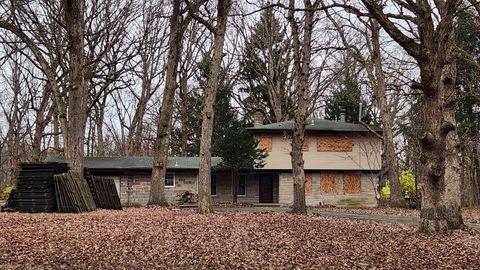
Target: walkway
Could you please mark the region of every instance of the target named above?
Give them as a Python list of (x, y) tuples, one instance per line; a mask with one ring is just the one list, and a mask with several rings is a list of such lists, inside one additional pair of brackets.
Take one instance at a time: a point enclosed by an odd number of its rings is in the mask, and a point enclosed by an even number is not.
[[(419, 225), (421, 220), (420, 218), (408, 216), (382, 215), (370, 214), (364, 213), (360, 213), (340, 212), (317, 209), (312, 209), (314, 210), (309, 210), (309, 213), (314, 215), (327, 217), (346, 218), (351, 219), (371, 221), (380, 222), (397, 223), (411, 225)], [(275, 212), (288, 212), (291, 208), (283, 207), (234, 207), (230, 208), (216, 208), (215, 211), (220, 212), (256, 212), (260, 213)], [(476, 230), (480, 230), (480, 223), (470, 223), (466, 222), (465, 225)]]

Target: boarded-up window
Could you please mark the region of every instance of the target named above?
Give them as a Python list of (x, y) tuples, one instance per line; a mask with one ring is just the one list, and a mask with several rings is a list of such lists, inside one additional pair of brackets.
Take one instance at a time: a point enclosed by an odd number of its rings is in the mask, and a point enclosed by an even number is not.
[(352, 152), (353, 145), (352, 138), (349, 137), (345, 135), (325, 134), (317, 136), (317, 151), (320, 152)]
[(361, 177), (360, 173), (353, 173), (349, 172), (351, 173), (345, 173), (343, 182), (344, 186), (344, 190), (345, 194), (360, 194), (361, 192)]
[(308, 152), (309, 146), (309, 139), (306, 135), (304, 138), (304, 140), (303, 144), (302, 149), (304, 152)]
[(312, 191), (312, 174), (305, 174), (305, 192), (307, 193), (311, 193)]
[(322, 172), (320, 175), (320, 193), (323, 194), (337, 194), (339, 189), (338, 184), (337, 172)]
[(259, 144), (260, 149), (262, 149), (268, 152), (271, 152), (272, 150), (272, 137), (270, 136), (266, 136), (264, 135), (260, 137), (260, 146)]

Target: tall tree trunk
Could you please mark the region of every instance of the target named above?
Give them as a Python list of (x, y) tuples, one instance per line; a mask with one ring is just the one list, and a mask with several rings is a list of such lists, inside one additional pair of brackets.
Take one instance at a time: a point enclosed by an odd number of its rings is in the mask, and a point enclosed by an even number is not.
[(462, 146), (462, 169), (461, 173), (462, 201), (462, 207), (473, 207), (478, 206), (478, 195), (476, 183), (476, 178), (475, 174), (476, 166), (476, 146), (474, 138), (471, 138), (471, 134), (466, 134), (465, 138), (463, 138)]
[(294, 192), (294, 199), (292, 209), (292, 213), (306, 214), (305, 187), (305, 178), (303, 152), (303, 147), (305, 128), (305, 122), (307, 115), (309, 92), (310, 54), (311, 56), (311, 39), (314, 21), (314, 11), (310, 0), (304, 0), (305, 8), (309, 10), (305, 12), (305, 20), (303, 30), (303, 41), (300, 45), (300, 38), (298, 26), (294, 16), (295, 0), (290, 0), (288, 17), (292, 30), (294, 60), (295, 76), (295, 88), (297, 95), (297, 110), (295, 113), (295, 120), (292, 141), (291, 163), (292, 165)]
[[(423, 117), (424, 131), (420, 138), (422, 152), (420, 158), (423, 169), (423, 186), (421, 215), (422, 219), (421, 230), (429, 232), (434, 231), (459, 228), (463, 223), (461, 214), (460, 167), (457, 148), (459, 141), (456, 131), (455, 110), (456, 95), (455, 84), (456, 68), (455, 63), (455, 43), (452, 29), (448, 34), (450, 35), (445, 52), (446, 56), (443, 68), (439, 69), (430, 68), (436, 72), (427, 77), (423, 72), (421, 78), (424, 91)], [(438, 77), (436, 89), (432, 89), (432, 77)]]
[(181, 148), (180, 155), (185, 157), (187, 154), (188, 135), (188, 107), (189, 103), (188, 96), (188, 77), (186, 71), (182, 71), (180, 79), (180, 96), (181, 102), (180, 107), (181, 127), (180, 150)]
[(162, 103), (157, 122), (157, 133), (154, 145), (154, 159), (152, 173), (152, 182), (148, 204), (153, 205), (160, 205), (164, 206), (168, 205), (164, 191), (164, 186), (166, 169), (168, 160), (169, 138), (171, 126), (171, 118), (176, 87), (177, 70), (178, 66), (183, 32), (180, 27), (181, 13), (180, 8), (181, 4), (181, 0), (174, 0), (172, 14), (170, 18), (170, 34), (168, 43), (169, 47), (166, 71), (166, 80)]
[[(456, 132), (455, 107), (457, 95), (455, 86), (456, 72), (456, 48), (453, 28), (455, 15), (461, 2), (460, 0), (435, 1), (402, 1), (402, 4), (415, 6), (414, 20), (412, 20), (417, 26), (419, 42), (404, 33), (391, 21), (377, 1), (367, 0), (361, 0), (371, 14), (400, 46), (416, 60), (420, 69), (420, 83), (414, 83), (413, 86), (423, 91), (422, 117), (423, 123), (423, 131), (419, 138), (421, 147), (420, 164), (420, 178), (422, 182), (422, 206), (421, 213), (422, 221), (420, 229), (427, 232), (459, 228), (463, 223), (461, 214), (460, 171), (459, 159), (457, 151), (458, 137)], [(434, 4), (435, 8), (430, 7)]]
[(237, 170), (233, 170), (231, 171), (232, 185), (232, 201), (234, 204), (238, 202), (238, 196), (239, 178), (239, 173)]
[(63, 0), (66, 30), (68, 37), (69, 69), (68, 104), (68, 116), (67, 138), (65, 148), (66, 159), (72, 171), (83, 174), (84, 142), (86, 118), (86, 101), (87, 91), (84, 79), (85, 56), (84, 47), (84, 32), (85, 30), (84, 17), (85, 0)]
[(44, 115), (47, 109), (48, 103), (51, 98), (50, 91), (47, 84), (45, 88), (45, 92), (43, 96), (39, 107), (36, 111), (35, 122), (35, 130), (33, 138), (32, 147), (32, 151), (30, 159), (33, 162), (41, 162), (42, 158), (42, 149), (41, 145), (44, 132), (46, 127), (51, 121), (54, 114), (55, 110), (54, 106), (51, 106), (45, 116)]
[(96, 115), (95, 120), (96, 130), (97, 136), (96, 134), (97, 139), (96, 148), (96, 155), (99, 156), (105, 156), (105, 142), (104, 138), (103, 127), (105, 115), (105, 109), (106, 101), (107, 97), (105, 96), (103, 100), (101, 105), (95, 110)]
[(390, 183), (391, 193), (391, 206), (396, 207), (404, 207), (405, 203), (399, 177), (399, 171), (394, 141), (393, 128), (393, 120), (389, 108), (386, 92), (385, 76), (383, 71), (380, 47), (380, 25), (373, 19), (371, 25), (372, 34), (371, 38), (372, 46), (372, 61), (375, 67), (375, 78), (374, 82), (376, 82), (374, 87), (376, 101), (380, 109), (380, 113), (383, 129), (384, 154), (388, 177)]
[(214, 30), (213, 56), (210, 65), (207, 84), (205, 91), (203, 101), (201, 138), (200, 145), (200, 150), (199, 189), (199, 202), (198, 211), (203, 214), (213, 212), (213, 208), (211, 202), (211, 157), (212, 137), (214, 117), (214, 106), (219, 83), (219, 79), (221, 70), (221, 63), (223, 56), (223, 51), (228, 13), (231, 5), (231, 0), (218, 0), (217, 9), (217, 23)]

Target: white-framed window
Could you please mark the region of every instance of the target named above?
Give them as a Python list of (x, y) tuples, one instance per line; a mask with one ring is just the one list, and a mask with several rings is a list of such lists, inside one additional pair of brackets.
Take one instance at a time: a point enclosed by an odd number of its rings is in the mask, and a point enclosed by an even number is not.
[(238, 190), (238, 196), (246, 196), (246, 176), (244, 175), (240, 175), (238, 185), (239, 183)]
[(217, 194), (217, 179), (216, 175), (212, 175), (211, 178), (211, 194), (212, 196), (216, 196)]
[(163, 186), (168, 187), (175, 187), (175, 174), (173, 173), (166, 173), (165, 178), (165, 185)]

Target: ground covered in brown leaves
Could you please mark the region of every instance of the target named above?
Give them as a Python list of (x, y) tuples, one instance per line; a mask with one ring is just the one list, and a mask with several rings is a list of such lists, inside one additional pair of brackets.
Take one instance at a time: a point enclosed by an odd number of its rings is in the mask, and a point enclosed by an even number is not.
[[(340, 212), (344, 212), (361, 214), (384, 215), (402, 216), (415, 217), (420, 218), (420, 211), (416, 209), (396, 208), (391, 208), (387, 207), (383, 208), (361, 208), (349, 207), (351, 208), (343, 207), (324, 206), (322, 207), (314, 207), (312, 208), (325, 211)], [(480, 209), (462, 209), (462, 216), (465, 222), (476, 223), (480, 223)]]
[(198, 215), (192, 210), (172, 210), (157, 208), (137, 208), (120, 211), (99, 211), (81, 214), (36, 214), (0, 213), (0, 269), (197, 269), (201, 268), (212, 269), (360, 269), (407, 269), (416, 268), (431, 269), (444, 268), (457, 269), (461, 268), (480, 269), (480, 233), (472, 230), (465, 230), (429, 235), (418, 233), (414, 226), (312, 216), (299, 216), (286, 213), (229, 213)]

